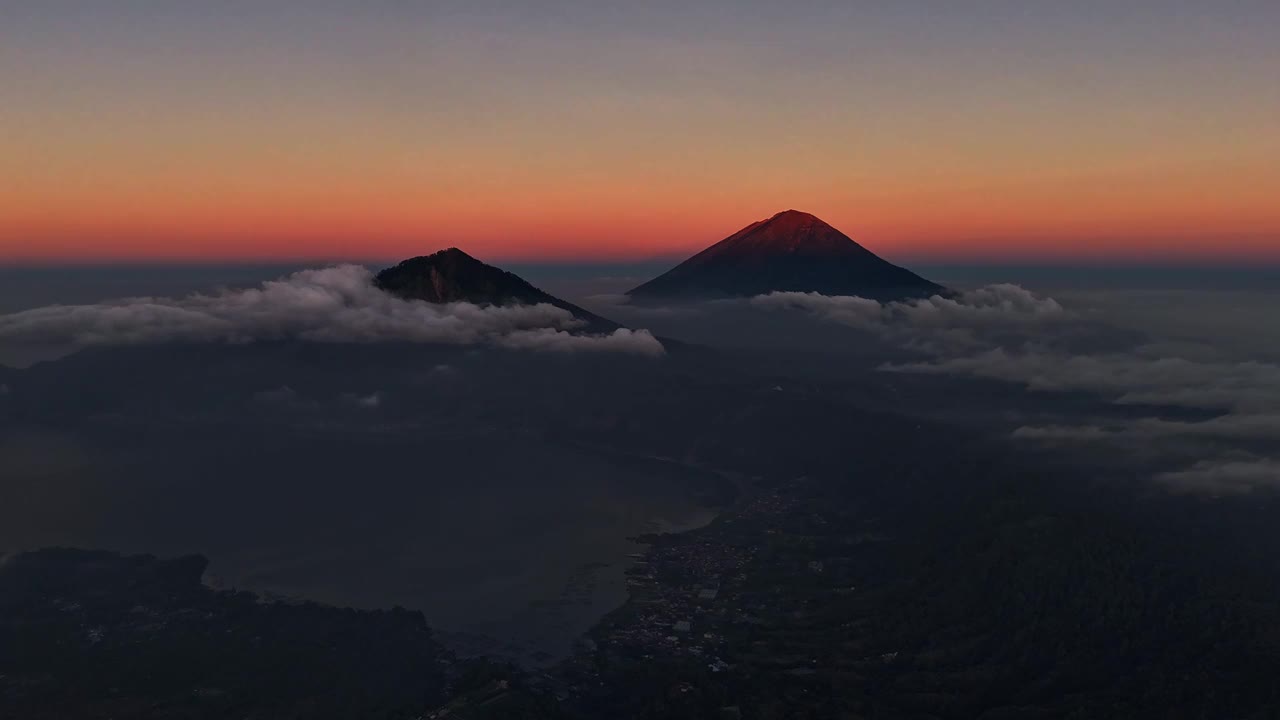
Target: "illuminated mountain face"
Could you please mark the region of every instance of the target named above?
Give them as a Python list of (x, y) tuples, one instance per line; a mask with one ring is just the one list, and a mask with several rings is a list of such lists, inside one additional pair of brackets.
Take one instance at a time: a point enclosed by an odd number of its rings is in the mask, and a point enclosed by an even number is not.
[(830, 295), (856, 295), (878, 299), (895, 299), (926, 296), (945, 290), (940, 286), (880, 258), (839, 231), (811, 214), (789, 210), (750, 225), (692, 257), (668, 272), (630, 291), (629, 295), (638, 300), (681, 299), (752, 296), (777, 291), (815, 292)]

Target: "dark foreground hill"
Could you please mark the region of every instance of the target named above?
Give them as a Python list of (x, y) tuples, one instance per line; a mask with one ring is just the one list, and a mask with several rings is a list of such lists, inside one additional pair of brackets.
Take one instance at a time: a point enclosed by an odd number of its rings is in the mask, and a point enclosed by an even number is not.
[(882, 259), (823, 221), (808, 213), (788, 210), (748, 226), (685, 261), (668, 272), (628, 292), (636, 301), (650, 301), (752, 296), (777, 291), (815, 292), (828, 295), (854, 295), (881, 300), (925, 297), (943, 291), (943, 287)]
[(263, 602), (252, 593), (213, 590), (200, 582), (208, 561), (196, 555), (167, 561), (148, 556), (123, 557), (113, 553), (55, 549), (0, 558), (0, 716), (30, 718), (140, 717), (159, 718), (238, 717), (408, 717), (443, 701), (453, 659), (434, 639), (420, 611), (357, 611), (304, 603)]

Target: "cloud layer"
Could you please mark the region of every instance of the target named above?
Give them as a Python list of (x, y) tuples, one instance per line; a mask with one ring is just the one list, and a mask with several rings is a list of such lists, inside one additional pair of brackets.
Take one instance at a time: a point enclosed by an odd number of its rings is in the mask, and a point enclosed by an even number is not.
[(1019, 427), (1012, 434), (1021, 439), (1054, 442), (1161, 442), (1188, 437), (1215, 444), (1221, 457), (1204, 460), (1182, 471), (1160, 473), (1156, 479), (1178, 489), (1236, 494), (1262, 488), (1280, 489), (1280, 460), (1256, 457), (1238, 459), (1239, 443), (1280, 442), (1280, 365), (1203, 353), (1187, 358), (1178, 349), (1188, 344), (1134, 340), (1134, 336), (1110, 332), (1106, 324), (1067, 309), (1051, 298), (1041, 298), (1015, 285), (995, 285), (951, 296), (887, 303), (856, 297), (833, 297), (810, 293), (776, 293), (752, 299), (755, 307), (802, 310), (830, 321), (872, 332), (899, 346), (922, 353), (922, 360), (881, 366), (882, 371), (971, 376), (1017, 383), (1033, 391), (1080, 391), (1094, 393), (1116, 404), (1180, 407), (1222, 413), (1215, 418), (1194, 422), (1147, 417), (1123, 421)]
[(947, 354), (1018, 341), (1030, 331), (1052, 325), (1066, 327), (1077, 320), (1052, 298), (1042, 298), (1016, 285), (1000, 284), (963, 292), (949, 297), (938, 295), (923, 299), (884, 303), (856, 296), (827, 296), (816, 293), (778, 292), (752, 298), (752, 304), (759, 308), (803, 310), (833, 322), (877, 333), (898, 344), (932, 353)]
[(757, 306), (802, 308), (821, 314), (833, 320), (860, 327), (887, 327), (897, 324), (942, 329), (954, 327), (958, 323), (968, 325), (1021, 326), (1047, 318), (1060, 318), (1067, 314), (1059, 303), (1051, 298), (1042, 298), (1019, 286), (1010, 284), (998, 284), (959, 293), (952, 297), (937, 295), (928, 298), (884, 303), (856, 296), (828, 296), (817, 293), (777, 292), (752, 298)]
[(362, 266), (346, 265), (302, 271), (256, 288), (195, 295), (180, 299), (144, 297), (87, 305), (56, 305), (0, 316), (0, 342), (18, 344), (67, 344), (76, 346), (192, 342), (242, 343), (263, 340), (363, 343), (394, 341), (466, 345), (477, 344), (558, 352), (607, 351), (659, 355), (664, 349), (647, 330), (620, 330), (608, 335), (584, 335), (571, 332), (584, 324), (566, 310), (550, 305), (481, 306), (468, 303), (434, 304), (397, 298), (374, 287), (372, 273)]
[(1233, 494), (1247, 494), (1262, 488), (1280, 491), (1280, 461), (1266, 458), (1230, 459), (1202, 461), (1185, 470), (1160, 474), (1156, 479), (1176, 490), (1191, 492), (1205, 492), (1216, 495)]
[(1069, 355), (1024, 348), (1012, 350), (1000, 346), (974, 355), (893, 366), (887, 369), (902, 372), (962, 374), (1021, 383), (1034, 390), (1084, 390), (1108, 395), (1118, 404), (1154, 404), (1256, 413), (1280, 409), (1280, 366), (1257, 362), (1215, 362), (1193, 361), (1177, 357), (1146, 357), (1140, 347), (1130, 354)]

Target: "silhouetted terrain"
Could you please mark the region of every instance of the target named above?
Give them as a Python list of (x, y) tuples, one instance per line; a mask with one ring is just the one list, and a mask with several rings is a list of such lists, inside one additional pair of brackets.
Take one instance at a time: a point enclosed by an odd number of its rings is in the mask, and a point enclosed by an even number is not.
[(587, 324), (587, 329), (594, 332), (612, 331), (620, 325), (542, 291), (516, 275), (477, 260), (456, 248), (449, 248), (430, 255), (409, 259), (378, 273), (374, 281), (378, 287), (401, 298), (437, 303), (467, 302), (477, 304), (505, 305), (546, 303), (566, 310)]
[(867, 298), (887, 300), (926, 296), (942, 291), (942, 287), (882, 259), (811, 214), (789, 210), (752, 224), (690, 258), (666, 273), (629, 291), (628, 295), (638, 301), (662, 301), (751, 296), (780, 291), (813, 292), (832, 295), (855, 295)]
[[(691, 718), (1269, 718), (1280, 705), (1273, 674), (1280, 665), (1280, 501), (1268, 482), (1219, 481), (1199, 464), (1227, 448), (1226, 470), (1255, 472), (1274, 443), (1256, 414), (1267, 400), (1268, 365), (1162, 358), (1142, 333), (1091, 325), (1055, 303), (1000, 285), (980, 292), (892, 305), (816, 297), (813, 311), (764, 308), (754, 301), (654, 308), (652, 319), (710, 347), (652, 354), (569, 345), (543, 350), (481, 342), (340, 341), (274, 337), (246, 342), (154, 342), (96, 347), (0, 376), (8, 390), (0, 399), (0, 545), (17, 552), (54, 545), (210, 557), (208, 584), (258, 590), (258, 597), (199, 584), (206, 563), (63, 550), (10, 556), (0, 566), (1, 642), (0, 715), (20, 717), (419, 717), (447, 709), (450, 717)], [(400, 277), (413, 291), (501, 304), (541, 302), (518, 282), (508, 287), (473, 260), (446, 254)], [(1204, 401), (1186, 402), (1199, 372), (1226, 379)], [(526, 667), (456, 659), (452, 652), (518, 659)], [(1011, 382), (1022, 362), (1033, 363), (1029, 381)], [(1246, 387), (1248, 405), (1223, 393)]]
[(208, 561), (196, 556), (171, 560), (71, 550), (46, 550), (0, 558), (0, 714), (13, 718), (174, 718), (225, 717), (408, 718), (443, 700), (447, 682), (456, 673), (452, 656), (436, 643), (420, 612), (403, 610), (358, 612), (305, 603), (265, 602), (249, 592), (215, 591), (200, 583)]

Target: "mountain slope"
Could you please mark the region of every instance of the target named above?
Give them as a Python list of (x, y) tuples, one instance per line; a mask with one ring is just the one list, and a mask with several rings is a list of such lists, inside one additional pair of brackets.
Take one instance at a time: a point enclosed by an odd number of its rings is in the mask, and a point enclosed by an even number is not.
[(837, 230), (811, 214), (789, 210), (748, 226), (685, 261), (666, 273), (628, 292), (636, 301), (751, 296), (776, 291), (816, 292), (829, 295), (854, 295), (883, 300), (922, 297), (944, 291), (943, 287), (880, 258)]
[(536, 304), (545, 303), (568, 311), (587, 324), (584, 329), (591, 332), (611, 332), (622, 326), (540, 290), (515, 274), (484, 263), (456, 248), (450, 248), (430, 255), (409, 259), (378, 273), (374, 283), (383, 290), (406, 299), (416, 299), (434, 303), (466, 302), (483, 305)]

